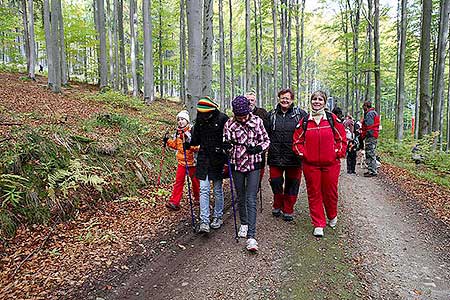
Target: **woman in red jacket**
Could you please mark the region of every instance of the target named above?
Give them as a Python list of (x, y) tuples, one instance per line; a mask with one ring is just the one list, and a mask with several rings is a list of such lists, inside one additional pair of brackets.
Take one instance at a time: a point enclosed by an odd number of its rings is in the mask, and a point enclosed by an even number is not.
[(324, 209), (329, 220), (329, 225), (334, 228), (337, 222), (338, 180), (340, 169), (340, 159), (345, 157), (346, 149), (346, 138), (344, 126), (338, 118), (333, 114), (327, 111), (325, 107), (327, 96), (323, 91), (316, 91), (311, 96), (311, 113), (299, 121), (293, 136), (293, 149), (295, 153), (301, 157), (303, 164), (303, 169), (307, 190), (310, 214), (314, 228), (313, 236), (323, 237), (323, 230), (326, 225), (326, 221)]

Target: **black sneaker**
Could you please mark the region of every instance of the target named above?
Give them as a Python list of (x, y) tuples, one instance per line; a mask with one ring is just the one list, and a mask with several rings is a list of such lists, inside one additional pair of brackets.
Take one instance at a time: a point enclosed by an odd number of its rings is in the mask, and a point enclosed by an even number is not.
[(174, 204), (172, 202), (168, 202), (164, 205), (170, 210), (178, 211), (180, 208), (181, 207)]
[(367, 177), (375, 177), (378, 175), (375, 173), (367, 172), (362, 176)]
[(293, 221), (294, 219), (293, 215), (291, 214), (283, 214), (283, 216), (282, 216), (284, 221), (289, 222)]
[(280, 209), (272, 209), (272, 215), (275, 217), (280, 217), (282, 214)]

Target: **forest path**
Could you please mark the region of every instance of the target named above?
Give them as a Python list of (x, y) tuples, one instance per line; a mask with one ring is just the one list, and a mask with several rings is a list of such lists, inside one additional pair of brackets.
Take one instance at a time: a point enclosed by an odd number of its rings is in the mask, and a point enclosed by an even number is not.
[(183, 242), (175, 241), (166, 245), (165, 254), (150, 262), (106, 293), (101, 291), (96, 292), (97, 299), (362, 299), (450, 299), (450, 232), (449, 227), (435, 220), (414, 201), (409, 199), (400, 191), (381, 173), (378, 178), (362, 178), (362, 170), (358, 170), (359, 175), (347, 175), (343, 169), (340, 179), (340, 217), (337, 230), (326, 228), (324, 239), (313, 238), (308, 211), (304, 183), (301, 189), (297, 206), (298, 214), (295, 222), (289, 223), (272, 217), (270, 211), (272, 193), (266, 179), (263, 184), (264, 202), (264, 212), (258, 214), (257, 237), (261, 249), (255, 255), (244, 250), (245, 239), (235, 242), (232, 214), (228, 213), (223, 227), (207, 236), (188, 234)]

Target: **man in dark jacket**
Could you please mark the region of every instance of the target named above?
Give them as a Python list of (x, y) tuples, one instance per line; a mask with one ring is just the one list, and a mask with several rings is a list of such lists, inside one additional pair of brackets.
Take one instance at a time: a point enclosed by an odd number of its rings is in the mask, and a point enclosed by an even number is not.
[(368, 168), (368, 172), (364, 173), (364, 177), (373, 177), (377, 176), (377, 169), (376, 152), (377, 142), (379, 131), (380, 121), (380, 117), (373, 107), (370, 101), (366, 101), (363, 105), (364, 114), (364, 118), (362, 123), (361, 138), (364, 142), (365, 148), (366, 161)]
[[(223, 197), (222, 182), (223, 169), (224, 165), (227, 161), (227, 158), (223, 148), (223, 129), (228, 117), (218, 110), (218, 106), (213, 100), (208, 97), (204, 97), (199, 100), (197, 107), (197, 119), (192, 131), (192, 138), (190, 143), (187, 147), (200, 145), (197, 160), (196, 176), (200, 181), (200, 222), (199, 232), (209, 232), (210, 228), (217, 229), (221, 227), (222, 221), (224, 201)], [(214, 191), (215, 207), (212, 221), (210, 225), (210, 181), (213, 181)]]
[(285, 221), (293, 221), (294, 206), (297, 199), (302, 171), (300, 158), (292, 151), (293, 133), (300, 119), (307, 115), (306, 111), (294, 106), (294, 92), (290, 89), (283, 89), (278, 94), (279, 102), (274, 110), (268, 113), (268, 126), (267, 130), (271, 142), (268, 153), (268, 161), (270, 176), (270, 182), (274, 196), (273, 208), (272, 214), (277, 217), (282, 215)]

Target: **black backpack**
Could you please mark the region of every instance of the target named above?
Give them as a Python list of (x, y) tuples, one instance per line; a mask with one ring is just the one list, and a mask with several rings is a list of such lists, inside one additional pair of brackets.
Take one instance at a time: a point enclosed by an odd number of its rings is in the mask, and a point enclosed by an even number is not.
[[(333, 113), (329, 112), (330, 111), (325, 111), (326, 116), (331, 128), (334, 133), (335, 129), (335, 125), (334, 122)], [(310, 116), (309, 112), (307, 115), (302, 118), (302, 128), (305, 133), (306, 133), (307, 129), (308, 121)]]

